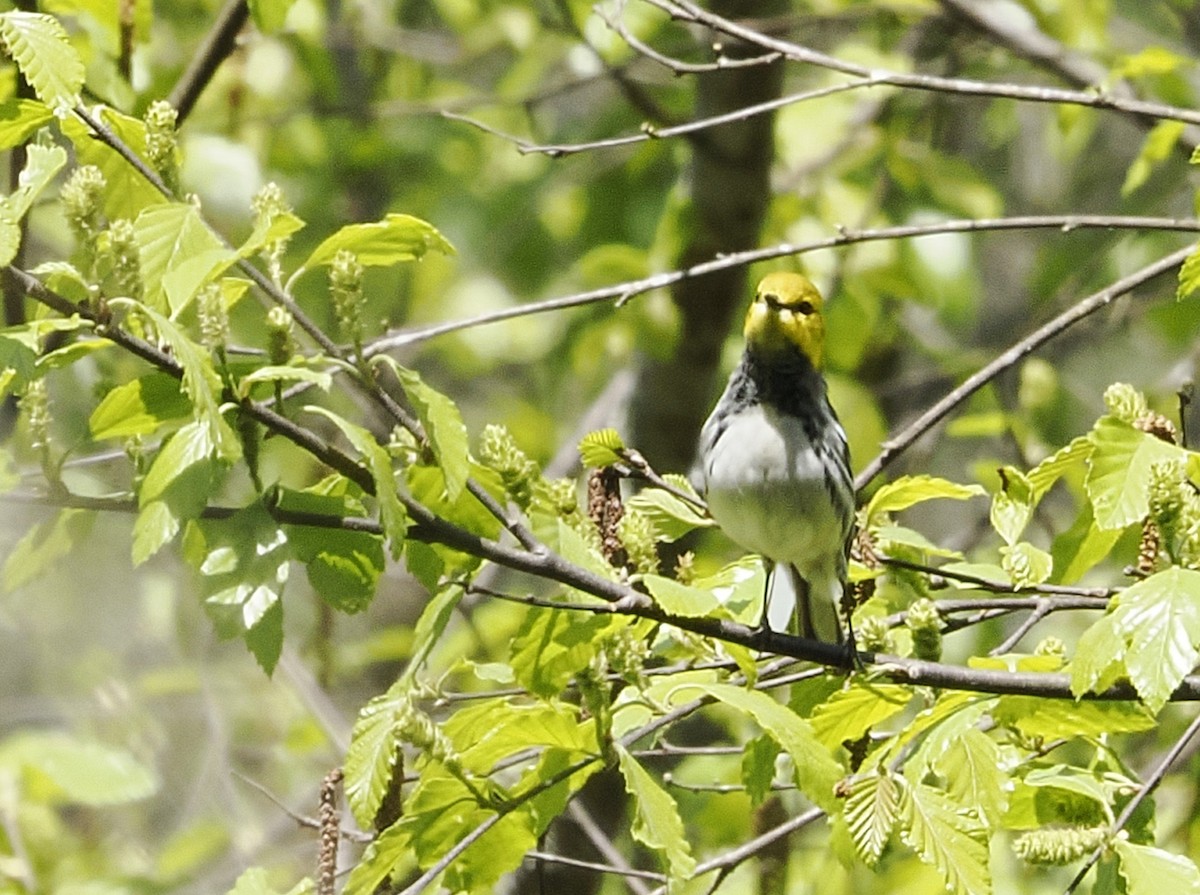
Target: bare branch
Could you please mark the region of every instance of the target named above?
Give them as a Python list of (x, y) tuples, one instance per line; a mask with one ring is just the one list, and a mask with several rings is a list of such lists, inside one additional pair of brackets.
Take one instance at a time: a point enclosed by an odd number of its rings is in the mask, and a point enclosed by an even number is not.
[(501, 321), (604, 302), (624, 302), (633, 297), (689, 279), (730, 268), (864, 242), (909, 238), (948, 233), (969, 233), (1029, 229), (1055, 229), (1067, 234), (1079, 229), (1119, 229), (1200, 232), (1200, 220), (1152, 217), (1091, 215), (1050, 215), (984, 219), (959, 219), (932, 223), (857, 230), (841, 229), (836, 235), (803, 243), (783, 243), (768, 247), (723, 255), (685, 268), (596, 289), (413, 329), (393, 331), (372, 341), (363, 349), (366, 357), (426, 341), (436, 337)]
[(1076, 323), (1144, 283), (1178, 266), (1197, 248), (1194, 244), (1171, 254), (1121, 279), (1078, 303), (1011, 347), (978, 371), (923, 413), (897, 436), (885, 443), (882, 451), (856, 477), (855, 484), (860, 490), (898, 456), (972, 394), (1027, 356), (1040, 346), (1057, 336)]
[(236, 47), (238, 35), (249, 18), (249, 5), (247, 0), (228, 0), (217, 15), (203, 42), (169, 95), (169, 102), (176, 109), (180, 124), (187, 118), (203, 90), (209, 83), (222, 62), (232, 54)]

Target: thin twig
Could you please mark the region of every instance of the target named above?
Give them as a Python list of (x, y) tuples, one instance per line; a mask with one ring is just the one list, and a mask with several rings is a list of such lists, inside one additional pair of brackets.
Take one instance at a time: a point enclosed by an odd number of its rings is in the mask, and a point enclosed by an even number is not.
[(1106, 93), (1099, 90), (1081, 91), (1053, 87), (976, 81), (968, 79), (874, 69), (834, 57), (795, 43), (766, 35), (731, 20), (705, 10), (688, 0), (645, 0), (674, 17), (702, 25), (768, 51), (775, 51), (792, 61), (809, 64), (858, 78), (875, 80), (879, 83), (920, 90), (962, 95), (1012, 99), (1030, 102), (1074, 105), (1118, 111), (1152, 119), (1169, 119), (1200, 125), (1200, 111)]
[(525, 859), (557, 864), (635, 879), (644, 879), (656, 882), (664, 882), (668, 879), (665, 874), (649, 871), (644, 871), (631, 868), (626, 868), (582, 860), (535, 850), (525, 853)]
[(596, 289), (413, 329), (393, 331), (371, 341), (363, 350), (367, 358), (390, 350), (407, 347), (443, 335), (501, 321), (599, 303), (623, 300), (684, 281), (731, 268), (870, 241), (892, 240), (950, 233), (970, 233), (1030, 229), (1056, 229), (1068, 234), (1079, 229), (1125, 229), (1200, 232), (1200, 220), (1128, 216), (1086, 215), (1049, 215), (986, 219), (959, 219), (933, 223), (858, 230), (840, 229), (836, 235), (802, 243), (782, 243), (768, 247), (727, 254), (684, 268)]
[(1088, 597), (1108, 599), (1119, 593), (1119, 588), (1088, 587), (1065, 585), (1043, 584), (1020, 586), (959, 571), (917, 563), (899, 558), (883, 556), (878, 558), (884, 565), (902, 568), (928, 575), (976, 585), (981, 588), (995, 593), (1036, 594)]
[(236, 50), (238, 35), (249, 18), (249, 5), (247, 0), (228, 0), (219, 12), (203, 42), (191, 59), (187, 68), (169, 94), (169, 102), (176, 109), (180, 124), (188, 117), (201, 93), (210, 82), (222, 62)]
[[(1163, 758), (1150, 776), (1125, 806), (1113, 823), (1110, 830), (1110, 838), (1117, 835), (1137, 810), (1161, 783), (1170, 768), (1188, 744), (1200, 731), (1200, 715), (1196, 715), (1185, 731)], [(1103, 854), (1104, 846), (1095, 850), (1078, 872), (1065, 891), (1065, 895), (1071, 895), (1081, 883), (1083, 879)]]
[(1002, 353), (925, 411), (899, 434), (885, 443), (882, 451), (855, 478), (856, 488), (862, 489), (891, 462), (965, 400), (997, 376), (1076, 323), (1144, 283), (1178, 266), (1197, 248), (1194, 244), (1171, 254), (1125, 277), (1084, 299)]

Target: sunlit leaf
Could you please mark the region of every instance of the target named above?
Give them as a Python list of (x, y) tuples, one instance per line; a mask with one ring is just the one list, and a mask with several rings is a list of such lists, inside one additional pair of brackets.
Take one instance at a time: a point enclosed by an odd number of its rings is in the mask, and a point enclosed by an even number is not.
[(617, 750), (620, 770), (625, 782), (625, 787), (633, 801), (635, 816), (631, 831), (632, 837), (647, 847), (662, 854), (672, 880), (682, 881), (690, 875), (695, 865), (676, 803), (671, 797), (622, 746), (618, 745)]
[(179, 380), (165, 374), (154, 372), (122, 384), (109, 391), (88, 419), (92, 437), (97, 440), (154, 434), (163, 424), (190, 418), (191, 403), (183, 392)]
[(1120, 528), (1142, 520), (1148, 513), (1148, 493), (1151, 467), (1155, 464), (1183, 458), (1182, 450), (1111, 416), (1100, 418), (1090, 435), (1094, 449), (1088, 461), (1088, 472), (1085, 484), (1092, 503), (1096, 524), (1102, 529)]
[(431, 250), (453, 255), (454, 249), (438, 230), (429, 223), (407, 214), (391, 213), (379, 222), (347, 225), (323, 241), (302, 265), (304, 270), (331, 263), (339, 251), (346, 250), (354, 253), (359, 263), (365, 266), (385, 266), (400, 262), (418, 259)]
[(856, 852), (868, 867), (875, 867), (895, 828), (900, 808), (900, 787), (894, 777), (881, 769), (877, 772), (864, 774), (854, 779), (851, 791), (845, 802), (844, 815)]
[(140, 269), (145, 287), (146, 300), (153, 307), (175, 317), (185, 308), (202, 286), (220, 274), (237, 257), (211, 231), (194, 205), (187, 203), (172, 203), (149, 207), (138, 215), (134, 225), (139, 247)]
[(622, 439), (615, 429), (608, 428), (589, 433), (582, 438), (579, 444), (579, 450), (584, 466), (588, 468), (604, 468), (620, 461), (619, 452), (626, 449)]
[(986, 491), (977, 484), (965, 485), (928, 475), (905, 476), (884, 485), (873, 495), (865, 510), (868, 526), (879, 522), (882, 514), (898, 512), (922, 502), (934, 499), (966, 500), (972, 497), (986, 495)]
[(1174, 854), (1152, 846), (1133, 843), (1124, 838), (1118, 837), (1113, 840), (1112, 846), (1119, 859), (1119, 873), (1125, 881), (1127, 895), (1162, 895), (1166, 893), (1186, 893), (1193, 895), (1200, 893), (1200, 871), (1194, 862), (1185, 856)]
[(845, 742), (857, 740), (869, 732), (878, 724), (896, 715), (908, 705), (912, 698), (912, 688), (900, 685), (865, 683), (856, 683), (846, 689), (838, 690), (814, 709), (809, 718), (814, 733), (823, 744), (830, 748), (835, 748)]
[(0, 150), (10, 149), (25, 142), (37, 129), (53, 120), (53, 114), (45, 104), (34, 100), (14, 97), (0, 102)]
[(903, 785), (899, 825), (901, 837), (924, 862), (935, 867), (949, 890), (957, 895), (990, 895), (992, 890), (988, 854), (988, 838), (986, 828), (975, 816), (954, 803), (943, 793), (925, 784)]
[(78, 104), (80, 91), (84, 82), (84, 66), (61, 24), (51, 16), (33, 12), (11, 11), (0, 14), (0, 39), (41, 102), (61, 114)]

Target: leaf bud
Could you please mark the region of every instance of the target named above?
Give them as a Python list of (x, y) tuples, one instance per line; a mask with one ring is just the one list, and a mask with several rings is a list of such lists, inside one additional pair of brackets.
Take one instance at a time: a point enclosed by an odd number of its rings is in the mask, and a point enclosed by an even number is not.
[(1131, 385), (1124, 383), (1114, 383), (1107, 388), (1104, 394), (1104, 402), (1110, 414), (1132, 425), (1137, 419), (1147, 413), (1149, 409), (1144, 395)]
[(910, 606), (906, 615), (906, 625), (912, 633), (914, 657), (929, 661), (938, 661), (941, 656), (942, 645), (941, 622), (940, 616), (934, 603), (927, 599), (919, 599)]
[(357, 348), (361, 346), (362, 335), (363, 285), (364, 270), (355, 253), (344, 249), (338, 251), (331, 263), (329, 277), (331, 293), (337, 322), (344, 336), (352, 342)]
[(60, 193), (65, 216), (70, 227), (80, 240), (90, 245), (100, 230), (103, 204), (102, 200), (106, 182), (104, 175), (98, 167), (91, 165), (84, 165), (74, 170), (64, 184)]
[(296, 346), (293, 329), (294, 320), (291, 314), (286, 308), (279, 306), (274, 306), (267, 312), (267, 351), (269, 362), (274, 365), (283, 365), (288, 363), (296, 353)]
[(146, 131), (146, 157), (150, 165), (173, 192), (178, 186), (177, 143), (176, 128), (178, 113), (167, 101), (157, 100), (150, 104), (145, 113), (144, 120)]

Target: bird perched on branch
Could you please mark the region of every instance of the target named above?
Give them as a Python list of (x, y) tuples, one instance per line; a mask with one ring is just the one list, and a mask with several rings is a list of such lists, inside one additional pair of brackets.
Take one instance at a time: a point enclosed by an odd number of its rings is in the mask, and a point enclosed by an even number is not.
[[(838, 611), (846, 579), (848, 545), (853, 523), (854, 493), (846, 435), (830, 403), (822, 373), (825, 331), (822, 296), (807, 278), (792, 272), (769, 273), (759, 284), (744, 323), (745, 352), (701, 432), (698, 465), (710, 513), (727, 535), (743, 548), (762, 555), (769, 571), (763, 623), (775, 631), (788, 631), (795, 616), (799, 635), (829, 642), (842, 642)], [(788, 569), (788, 579), (779, 582), (778, 567)]]

